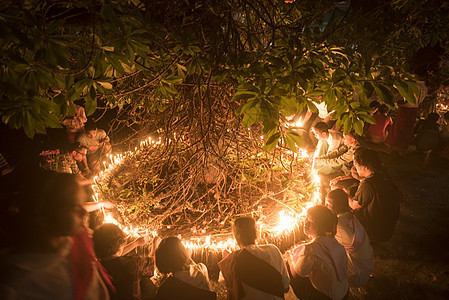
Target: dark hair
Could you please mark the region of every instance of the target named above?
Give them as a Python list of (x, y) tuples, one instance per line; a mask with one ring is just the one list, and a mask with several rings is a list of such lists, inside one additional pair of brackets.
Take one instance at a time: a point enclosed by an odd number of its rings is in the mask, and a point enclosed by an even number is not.
[(117, 253), (121, 246), (126, 243), (126, 237), (122, 230), (114, 224), (108, 223), (103, 225), (94, 231), (92, 239), (94, 244), (95, 253), (99, 259), (104, 259), (112, 256)]
[(368, 169), (373, 172), (380, 171), (382, 170), (382, 164), (380, 158), (378, 154), (375, 150), (364, 148), (360, 148), (355, 151), (354, 156), (354, 162)]
[(175, 237), (167, 237), (162, 240), (155, 252), (155, 262), (158, 269), (161, 273), (166, 274), (189, 269), (190, 262), (191, 260), (184, 246), (179, 238)]
[(233, 227), (233, 233), (236, 240), (238, 244), (240, 244), (244, 246), (254, 244), (256, 239), (257, 239), (257, 233), (256, 224), (255, 220), (251, 217), (240, 217), (235, 220), (232, 229)]
[(438, 121), (440, 117), (438, 113), (433, 112), (433, 113), (428, 114), (426, 119), (431, 122), (434, 123), (438, 122)]
[(88, 131), (96, 130), (98, 128), (96, 124), (91, 120), (88, 120), (85, 124), (84, 128), (85, 132), (90, 132)]
[(357, 140), (359, 137), (359, 136), (355, 131), (351, 131), (347, 133), (344, 133), (345, 136), (349, 136)]
[(332, 206), (332, 211), (337, 214), (347, 212), (351, 211), (350, 210), (350, 209), (348, 201), (348, 196), (344, 190), (342, 189), (336, 189), (331, 191), (327, 194), (327, 196), (328, 200)]
[(328, 125), (324, 122), (319, 122), (317, 123), (312, 127), (315, 129), (315, 130), (321, 133), (325, 132), (326, 134), (329, 130), (329, 129)]
[[(72, 200), (79, 195), (82, 191), (75, 175), (71, 174), (61, 173), (39, 169), (31, 169), (28, 173), (24, 175), (19, 191), (20, 211), (23, 223), (22, 228), (36, 233), (34, 234), (45, 233), (54, 236), (64, 236), (74, 234), (69, 232), (72, 226), (65, 213), (72, 210), (74, 204)], [(84, 209), (80, 213), (85, 214)]]
[(370, 108), (373, 110), (379, 109), (381, 106), (381, 105), (378, 101), (374, 100), (375, 101), (370, 102), (369, 107)]
[(336, 215), (332, 211), (326, 207), (321, 205), (317, 205), (308, 209), (307, 212), (308, 217), (310, 218), (315, 225), (316, 232), (318, 236), (323, 236), (329, 234), (335, 235), (336, 234), (338, 219)]
[(386, 114), (389, 110), (388, 106), (384, 104), (383, 104), (379, 107), (378, 112), (381, 114)]

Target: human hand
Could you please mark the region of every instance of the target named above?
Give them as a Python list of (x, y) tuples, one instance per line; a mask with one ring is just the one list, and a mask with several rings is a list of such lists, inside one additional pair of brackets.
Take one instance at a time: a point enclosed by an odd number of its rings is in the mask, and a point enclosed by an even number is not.
[(137, 246), (142, 246), (148, 243), (150, 239), (151, 238), (147, 235), (145, 236), (139, 237), (136, 241)]
[(109, 201), (102, 201), (101, 203), (103, 208), (110, 209), (112, 209), (116, 207), (116, 205)]

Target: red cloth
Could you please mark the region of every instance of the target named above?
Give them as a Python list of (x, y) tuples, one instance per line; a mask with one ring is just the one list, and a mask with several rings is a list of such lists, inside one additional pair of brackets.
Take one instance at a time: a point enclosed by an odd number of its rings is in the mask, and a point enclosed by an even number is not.
[(397, 150), (406, 150), (413, 139), (413, 132), (416, 120), (418, 113), (418, 108), (414, 107), (407, 107), (399, 106), (398, 114), (394, 120), (392, 127), (385, 141), (385, 144)]
[(96, 258), (92, 241), (88, 234), (87, 228), (84, 227), (78, 235), (71, 237), (73, 238), (73, 242), (71, 254), (71, 262), (72, 276), (74, 284), (75, 299), (78, 300), (84, 299), (93, 277), (93, 269), (92, 262), (95, 261), (99, 272), (102, 278), (109, 287), (115, 292), (115, 289), (111, 282), (111, 278), (103, 267)]
[(376, 123), (370, 125), (367, 131), (367, 136), (372, 136), (385, 138), (386, 136), (386, 130), (388, 126), (392, 124), (392, 122), (391, 118), (385, 115), (376, 113), (376, 114), (372, 115)]

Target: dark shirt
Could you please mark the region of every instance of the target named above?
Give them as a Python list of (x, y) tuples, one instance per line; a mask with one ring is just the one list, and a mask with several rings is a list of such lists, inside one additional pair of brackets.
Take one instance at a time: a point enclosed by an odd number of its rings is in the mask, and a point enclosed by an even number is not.
[(399, 215), (399, 193), (396, 187), (387, 176), (379, 173), (375, 173), (364, 179), (360, 184), (355, 195), (354, 200), (358, 202), (361, 207), (354, 212), (357, 217), (364, 227), (371, 241), (383, 242), (388, 241), (391, 237), (394, 231)]
[(160, 287), (156, 296), (153, 300), (170, 300), (174, 299), (195, 300), (216, 300), (217, 296), (215, 292), (210, 291), (199, 288), (185, 282), (175, 277), (170, 276)]
[(143, 280), (148, 280), (153, 274), (154, 269), (152, 259), (136, 256), (124, 256), (100, 261), (112, 278), (112, 282), (116, 289), (116, 293), (111, 293), (111, 299), (142, 299), (144, 295), (142, 288)]

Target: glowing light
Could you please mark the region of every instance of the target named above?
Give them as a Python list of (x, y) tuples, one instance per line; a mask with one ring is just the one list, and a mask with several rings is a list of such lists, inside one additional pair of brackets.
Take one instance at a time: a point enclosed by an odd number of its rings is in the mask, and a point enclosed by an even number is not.
[[(258, 223), (260, 234), (259, 238), (262, 239), (262, 231), (267, 234), (273, 236), (281, 235), (294, 229), (300, 223), (301, 219), (305, 216), (307, 209), (319, 203), (320, 197), (319, 189), (320, 187), (320, 179), (316, 171), (312, 170), (311, 182), (313, 182), (315, 189), (312, 196), (312, 201), (305, 203), (302, 211), (284, 210), (278, 211), (279, 218), (278, 222), (271, 222), (274, 220), (267, 220), (262, 214), (261, 210), (255, 212), (259, 217)], [(101, 183), (112, 175), (115, 169), (124, 163), (126, 159), (139, 153), (143, 147), (147, 147), (151, 145), (160, 145), (162, 141), (160, 136), (156, 141), (150, 137), (140, 142), (140, 147), (135, 147), (133, 151), (127, 151), (125, 154), (107, 155), (111, 163), (107, 167), (104, 161), (105, 170), (100, 172), (94, 179), (94, 183), (92, 186), (94, 193), (92, 196), (95, 202), (101, 201)], [(231, 233), (224, 235), (211, 235), (183, 240), (184, 245), (191, 250), (200, 251), (207, 249), (213, 251), (222, 251), (226, 249), (232, 251), (238, 248), (237, 244), (233, 238)], [(151, 228), (147, 228), (134, 227), (130, 224), (125, 224), (116, 220), (111, 213), (102, 209), (104, 216), (104, 222), (115, 224), (120, 228), (129, 236), (137, 237), (142, 236), (148, 236), (149, 229), (154, 238), (158, 233)], [(297, 152), (290, 156), (286, 156), (281, 159), (287, 163), (292, 159), (299, 158), (313, 160), (313, 157), (310, 157), (305, 149), (300, 148)], [(303, 126), (301, 118), (291, 126), (299, 127)], [(198, 232), (206, 233), (204, 229), (198, 229)], [(172, 226), (166, 226), (168, 230)], [(172, 140), (167, 138), (166, 142)], [(263, 140), (263, 135), (259, 137)], [(277, 225), (268, 225), (268, 223)]]
[(286, 214), (285, 210), (281, 210), (278, 214), (279, 214), (280, 221), (278, 225), (276, 226), (275, 231), (276, 232), (279, 234), (292, 228), (292, 225), (297, 223), (295, 219), (291, 216), (287, 214)]

